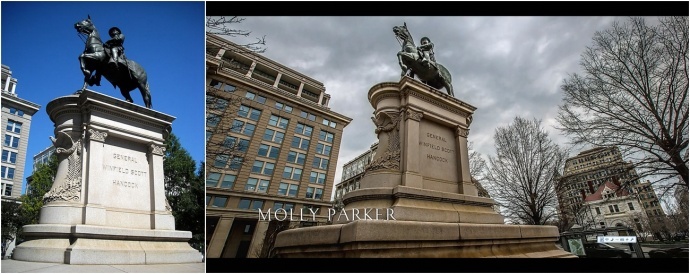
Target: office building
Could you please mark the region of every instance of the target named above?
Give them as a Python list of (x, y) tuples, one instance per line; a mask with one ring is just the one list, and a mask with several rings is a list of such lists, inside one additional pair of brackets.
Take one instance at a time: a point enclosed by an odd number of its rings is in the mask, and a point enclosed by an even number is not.
[[(352, 119), (329, 109), (330, 96), (321, 82), (258, 54), (246, 50), (234, 43), (214, 35), (207, 35), (206, 65), (207, 73), (207, 110), (206, 131), (207, 153), (206, 171), (207, 257), (212, 258), (268, 257), (276, 233), (287, 228), (318, 225), (326, 223), (343, 129)], [(265, 214), (269, 211), (272, 222), (262, 219), (259, 210)], [(292, 219), (288, 214), (293, 211)]]
[(40, 109), (39, 105), (21, 98), (16, 94), (17, 79), (12, 77), (12, 72), (8, 66), (2, 65), (2, 79), (1, 83), (2, 89), (2, 118), (3, 138), (1, 168), (1, 175), (2, 185), (1, 192), (2, 196), (19, 197), (22, 192), (22, 182), (23, 182), (27, 150), (32, 116)]

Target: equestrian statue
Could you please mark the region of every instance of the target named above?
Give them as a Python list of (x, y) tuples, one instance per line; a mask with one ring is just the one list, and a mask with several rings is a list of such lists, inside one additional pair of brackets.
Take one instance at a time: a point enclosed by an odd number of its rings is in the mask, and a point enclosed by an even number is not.
[(402, 70), (401, 77), (408, 76), (412, 78), (416, 75), (420, 81), (428, 85), (437, 89), (445, 88), (449, 95), (454, 97), (453, 88), (451, 82), (451, 76), (448, 70), (442, 65), (436, 62), (433, 49), (434, 45), (428, 37), (423, 37), (420, 41), (421, 45), (417, 47), (412, 37), (407, 28), (406, 23), (402, 26), (394, 26), (393, 31), (402, 48), (397, 54), (399, 64)]
[(92, 22), (89, 15), (88, 18), (77, 23), (74, 26), (78, 34), (86, 36), (84, 52), (79, 56), (80, 67), (84, 76), (84, 84), (80, 92), (86, 89), (87, 85), (91, 86), (95, 85), (100, 86), (101, 75), (103, 76), (115, 87), (119, 87), (120, 91), (125, 98), (127, 102), (134, 103), (129, 93), (136, 88), (141, 92), (145, 106), (150, 109), (151, 107), (151, 97), (146, 72), (139, 64), (132, 60), (127, 59), (124, 53), (124, 36), (118, 27), (114, 27), (109, 30), (110, 39), (105, 44), (101, 39), (97, 29)]

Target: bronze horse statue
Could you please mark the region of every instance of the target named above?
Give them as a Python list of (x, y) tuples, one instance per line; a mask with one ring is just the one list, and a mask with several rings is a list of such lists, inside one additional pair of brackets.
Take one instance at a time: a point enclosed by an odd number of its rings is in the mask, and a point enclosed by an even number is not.
[(139, 64), (131, 60), (126, 59), (123, 52), (117, 62), (117, 66), (109, 67), (107, 62), (110, 58), (110, 49), (104, 46), (99, 34), (92, 22), (89, 15), (88, 18), (76, 23), (74, 27), (79, 34), (86, 35), (85, 48), (83, 52), (79, 57), (80, 67), (84, 75), (84, 84), (81, 91), (85, 90), (87, 86), (100, 85), (101, 76), (103, 76), (115, 87), (119, 87), (120, 91), (125, 98), (127, 102), (134, 103), (129, 93), (136, 88), (140, 90), (146, 107), (151, 109), (151, 97), (146, 72)]
[(422, 62), (422, 57), (418, 51), (413, 39), (407, 28), (406, 23), (402, 26), (395, 26), (392, 30), (401, 44), (402, 50), (397, 53), (399, 64), (402, 70), (401, 77), (408, 75), (413, 78), (416, 74), (418, 78), (424, 83), (437, 89), (445, 88), (449, 95), (454, 97), (453, 88), (451, 82), (451, 76), (448, 70), (442, 65), (436, 62), (436, 66), (425, 66)]

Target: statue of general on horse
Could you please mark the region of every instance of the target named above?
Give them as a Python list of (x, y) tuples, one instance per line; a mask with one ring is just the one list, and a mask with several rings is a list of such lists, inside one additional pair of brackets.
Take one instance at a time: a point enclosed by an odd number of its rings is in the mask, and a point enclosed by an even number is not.
[(110, 39), (104, 44), (89, 15), (88, 18), (75, 24), (75, 28), (79, 34), (86, 35), (85, 48), (83, 52), (79, 57), (80, 67), (84, 75), (84, 84), (81, 90), (85, 90), (87, 86), (100, 85), (101, 76), (104, 76), (114, 87), (118, 87), (125, 98), (127, 102), (134, 103), (129, 92), (137, 88), (140, 90), (146, 107), (151, 109), (151, 97), (146, 72), (139, 64), (125, 57), (123, 44), (124, 42), (124, 37), (119, 28), (114, 27), (109, 30)]
[(434, 45), (429, 38), (423, 37), (420, 42), (421, 46), (416, 46), (412, 37), (407, 28), (406, 23), (402, 26), (395, 26), (393, 29), (394, 34), (402, 46), (402, 50), (398, 52), (397, 57), (402, 71), (401, 76), (409, 76), (413, 78), (416, 75), (420, 81), (437, 89), (445, 88), (447, 93), (451, 96), (454, 96), (450, 73), (444, 66), (436, 62), (433, 49)]

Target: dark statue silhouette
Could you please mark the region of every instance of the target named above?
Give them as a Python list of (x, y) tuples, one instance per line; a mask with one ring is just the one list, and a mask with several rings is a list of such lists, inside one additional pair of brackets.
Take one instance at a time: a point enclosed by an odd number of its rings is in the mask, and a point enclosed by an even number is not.
[[(140, 90), (146, 107), (151, 109), (151, 97), (146, 72), (139, 64), (126, 58), (123, 49), (124, 35), (121, 34), (119, 29), (115, 28), (111, 28), (110, 34), (113, 38), (104, 45), (97, 30), (88, 15), (88, 18), (75, 24), (75, 28), (79, 34), (86, 35), (85, 47), (84, 51), (79, 57), (80, 66), (84, 76), (84, 84), (81, 91), (85, 90), (87, 86), (100, 85), (101, 76), (103, 76), (115, 87), (119, 87), (120, 91), (125, 98), (127, 102), (134, 103), (129, 93), (136, 88)], [(118, 50), (116, 60), (112, 56), (111, 48)], [(109, 64), (112, 58), (114, 62)]]
[(422, 38), (423, 46), (416, 47), (413, 39), (407, 28), (406, 23), (402, 26), (395, 26), (393, 30), (396, 37), (402, 46), (402, 50), (398, 52), (397, 57), (402, 71), (401, 76), (409, 75), (412, 79), (416, 75), (424, 83), (437, 89), (445, 88), (449, 95), (454, 97), (453, 88), (451, 82), (451, 76), (449, 72), (443, 65), (436, 63), (433, 54), (433, 45), (427, 37)]

